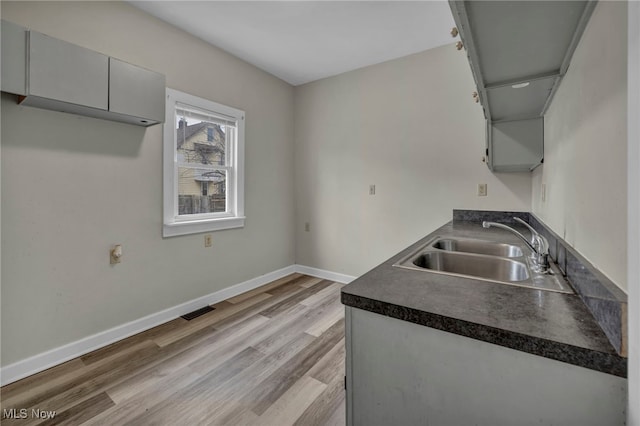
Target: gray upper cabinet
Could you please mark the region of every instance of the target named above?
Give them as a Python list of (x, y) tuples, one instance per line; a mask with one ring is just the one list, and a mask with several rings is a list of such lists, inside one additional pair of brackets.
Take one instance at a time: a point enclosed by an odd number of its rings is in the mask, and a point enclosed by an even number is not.
[(109, 57), (85, 48), (44, 35), (34, 31), (30, 31), (29, 52), (29, 73), (28, 77), (29, 87), (28, 100), (38, 97), (107, 111), (109, 102)]
[(491, 170), (498, 172), (534, 170), (543, 160), (544, 133), (543, 128), (543, 117), (562, 78), (568, 69), (571, 58), (595, 6), (596, 1), (466, 1), (450, 0), (449, 2), (461, 39), (469, 60), (487, 123), (487, 164)]
[(501, 172), (507, 172), (527, 170), (534, 164), (539, 164), (543, 156), (543, 145), (539, 142), (543, 140), (544, 128), (543, 117), (524, 120), (520, 120), (497, 122), (489, 126), (488, 132), (490, 132), (489, 156), (492, 160), (492, 166), (493, 170)]
[[(1, 21), (1, 50), (2, 54), (1, 75), (1, 87), (2, 91), (19, 95), (26, 95), (26, 75), (27, 29), (16, 24), (6, 21)], [(7, 58), (12, 58), (12, 60), (4, 60)]]
[(145, 127), (163, 122), (165, 118), (165, 79), (164, 75), (133, 65), (94, 51), (27, 29), (3, 20), (2, 25), (2, 91), (18, 95), (18, 102), (24, 105), (133, 124)]
[(112, 112), (159, 122), (165, 121), (165, 79), (164, 75), (124, 62), (114, 58), (110, 58), (109, 65), (110, 82), (109, 87), (109, 110)]

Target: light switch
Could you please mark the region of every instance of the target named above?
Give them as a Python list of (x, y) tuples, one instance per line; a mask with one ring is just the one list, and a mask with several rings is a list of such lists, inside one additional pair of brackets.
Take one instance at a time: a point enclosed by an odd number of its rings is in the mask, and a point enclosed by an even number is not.
[(485, 183), (480, 183), (482, 184), (478, 184), (477, 191), (477, 195), (480, 196), (487, 196), (487, 184)]

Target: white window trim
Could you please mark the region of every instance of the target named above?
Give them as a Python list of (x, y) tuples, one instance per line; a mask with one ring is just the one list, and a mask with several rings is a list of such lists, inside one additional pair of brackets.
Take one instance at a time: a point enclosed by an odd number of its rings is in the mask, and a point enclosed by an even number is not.
[[(163, 219), (163, 237), (168, 237), (221, 230), (244, 227), (245, 220), (244, 211), (244, 131), (245, 115), (243, 111), (179, 91), (166, 88), (166, 114), (164, 126), (163, 157), (163, 196), (164, 200)], [(229, 199), (232, 209), (232, 215), (211, 213), (211, 215), (194, 215), (190, 218), (184, 216), (177, 218), (177, 197), (178, 185), (175, 176), (175, 167), (177, 156), (176, 145), (176, 102), (202, 108), (232, 117), (237, 120), (237, 141), (232, 161), (235, 187)]]

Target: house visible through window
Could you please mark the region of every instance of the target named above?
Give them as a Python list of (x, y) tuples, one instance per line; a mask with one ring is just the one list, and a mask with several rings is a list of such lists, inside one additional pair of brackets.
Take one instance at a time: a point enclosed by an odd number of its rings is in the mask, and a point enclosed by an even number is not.
[(204, 99), (172, 90), (167, 88), (167, 116), (165, 124), (164, 145), (165, 190), (164, 217), (164, 236), (170, 236), (244, 226), (243, 197), (244, 112)]

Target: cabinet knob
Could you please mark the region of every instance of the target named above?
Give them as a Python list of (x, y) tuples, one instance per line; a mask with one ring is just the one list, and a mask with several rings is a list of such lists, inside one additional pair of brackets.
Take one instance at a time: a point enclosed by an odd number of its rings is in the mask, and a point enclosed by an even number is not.
[(455, 27), (453, 27), (450, 32), (451, 36), (455, 38), (458, 34), (459, 33), (457, 28)]
[(478, 103), (479, 101), (479, 97), (478, 92), (474, 91), (472, 94), (472, 98), (474, 99), (475, 103)]
[(463, 44), (462, 41), (458, 41), (455, 45), (457, 50), (461, 50), (463, 48)]

